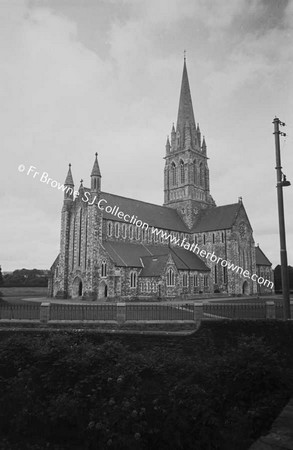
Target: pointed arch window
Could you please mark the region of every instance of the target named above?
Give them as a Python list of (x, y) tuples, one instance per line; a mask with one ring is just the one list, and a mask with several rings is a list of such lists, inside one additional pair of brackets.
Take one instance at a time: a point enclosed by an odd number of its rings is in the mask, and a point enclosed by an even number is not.
[(167, 273), (167, 286), (174, 286), (175, 284), (175, 277), (174, 270), (171, 268), (170, 267)]
[(108, 236), (111, 236), (112, 234), (112, 222), (108, 221), (108, 228), (107, 232)]
[(187, 273), (184, 273), (183, 276), (183, 287), (187, 287), (188, 285), (188, 278)]
[(180, 164), (180, 180), (181, 184), (184, 184), (185, 182), (185, 168), (184, 163), (181, 159)]
[(193, 163), (193, 181), (196, 186), (198, 182), (197, 177), (197, 169), (196, 160), (194, 160)]
[(131, 272), (130, 275), (130, 287), (132, 288), (136, 288), (137, 286), (137, 273), (135, 272)]
[(82, 209), (80, 209), (80, 215), (79, 232), (79, 238), (78, 255), (78, 264), (80, 267), (81, 263), (81, 251), (82, 235)]
[(107, 265), (106, 261), (102, 261), (101, 268), (101, 277), (106, 277), (107, 275)]
[(172, 162), (171, 167), (171, 176), (172, 184), (174, 187), (177, 183), (177, 181), (176, 166), (174, 162)]
[(129, 230), (129, 235), (130, 239), (133, 239), (133, 225), (130, 225)]
[(119, 225), (121, 224), (117, 223), (115, 225), (115, 237), (119, 237)]
[(123, 238), (126, 238), (126, 224), (123, 224), (122, 227), (122, 234)]
[(200, 168), (200, 186), (203, 187), (204, 187), (205, 183), (204, 182), (204, 170), (203, 163), (200, 163), (199, 170)]

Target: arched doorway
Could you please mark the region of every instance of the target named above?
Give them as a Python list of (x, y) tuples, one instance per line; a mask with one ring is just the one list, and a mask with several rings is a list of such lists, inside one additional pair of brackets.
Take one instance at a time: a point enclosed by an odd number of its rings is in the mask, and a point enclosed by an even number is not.
[(242, 293), (245, 295), (249, 295), (249, 285), (247, 281), (244, 281), (242, 288)]
[(74, 298), (81, 297), (83, 294), (83, 285), (82, 281), (80, 277), (76, 277), (73, 282), (72, 287), (72, 298)]
[(103, 281), (102, 281), (99, 287), (99, 294), (98, 298), (104, 298), (108, 296), (108, 288), (107, 284)]

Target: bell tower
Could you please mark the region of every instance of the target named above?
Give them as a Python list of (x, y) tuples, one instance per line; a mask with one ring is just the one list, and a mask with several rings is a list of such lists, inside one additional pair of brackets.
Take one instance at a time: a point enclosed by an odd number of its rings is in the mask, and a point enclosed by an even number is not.
[(186, 64), (186, 59), (184, 55), (184, 62), (176, 129), (173, 123), (171, 134), (171, 143), (168, 136), (167, 138), (165, 159), (164, 180), (164, 206), (175, 208), (182, 216), (187, 225), (191, 228), (195, 221), (199, 210), (204, 208), (216, 206), (214, 201), (210, 194), (209, 174), (206, 142), (204, 136), (202, 139), (199, 124), (196, 125), (195, 121)]

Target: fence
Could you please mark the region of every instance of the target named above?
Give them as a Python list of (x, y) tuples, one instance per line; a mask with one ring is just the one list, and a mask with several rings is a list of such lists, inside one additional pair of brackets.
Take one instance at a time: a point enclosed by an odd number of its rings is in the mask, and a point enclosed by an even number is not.
[(10, 304), (0, 304), (0, 320), (33, 320), (37, 321), (40, 320), (40, 311), (41, 305), (39, 304), (32, 305), (28, 304)]
[[(172, 302), (155, 304), (149, 303), (145, 304), (141, 303), (120, 303), (82, 304), (71, 304), (45, 303), (33, 305), (29, 304), (9, 305), (11, 304), (0, 304), (0, 321), (22, 321), (20, 320), (48, 323), (68, 322), (115, 323), (121, 324), (126, 323), (194, 323), (199, 324), (201, 320), (246, 319), (252, 320), (269, 319), (283, 319), (283, 306), (281, 302), (268, 301), (264, 302), (219, 303), (213, 302), (204, 304), (199, 302), (189, 303), (181, 303), (177, 304)], [(291, 304), (291, 314), (293, 317), (293, 301)]]

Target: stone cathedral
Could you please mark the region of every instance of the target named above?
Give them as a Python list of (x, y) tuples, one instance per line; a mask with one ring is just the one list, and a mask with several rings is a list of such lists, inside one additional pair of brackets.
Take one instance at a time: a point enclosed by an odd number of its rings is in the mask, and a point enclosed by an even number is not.
[[(104, 301), (109, 299), (126, 301), (130, 300), (194, 298), (215, 293), (227, 293), (227, 295), (252, 294), (259, 292), (256, 281), (200, 255), (199, 249), (209, 252), (246, 270), (251, 274), (266, 272), (266, 278), (272, 278), (271, 263), (254, 243), (252, 228), (241, 199), (236, 203), (218, 207), (210, 193), (207, 145), (195, 120), (185, 59), (184, 61), (176, 129), (173, 124), (171, 134), (166, 143), (164, 177), (164, 202), (163, 206), (104, 192), (102, 188), (102, 178), (96, 154), (90, 177), (90, 188), (84, 187), (82, 181), (78, 190), (74, 192), (74, 183), (70, 165), (64, 185), (64, 197), (61, 219), (60, 252), (51, 268), (49, 283), (49, 296), (60, 298), (80, 298)], [(153, 232), (153, 227), (193, 246), (198, 251), (189, 251), (186, 246), (174, 244), (174, 240)], [(257, 266), (257, 255), (261, 255), (261, 266)], [(140, 227), (136, 218), (146, 226)]]

